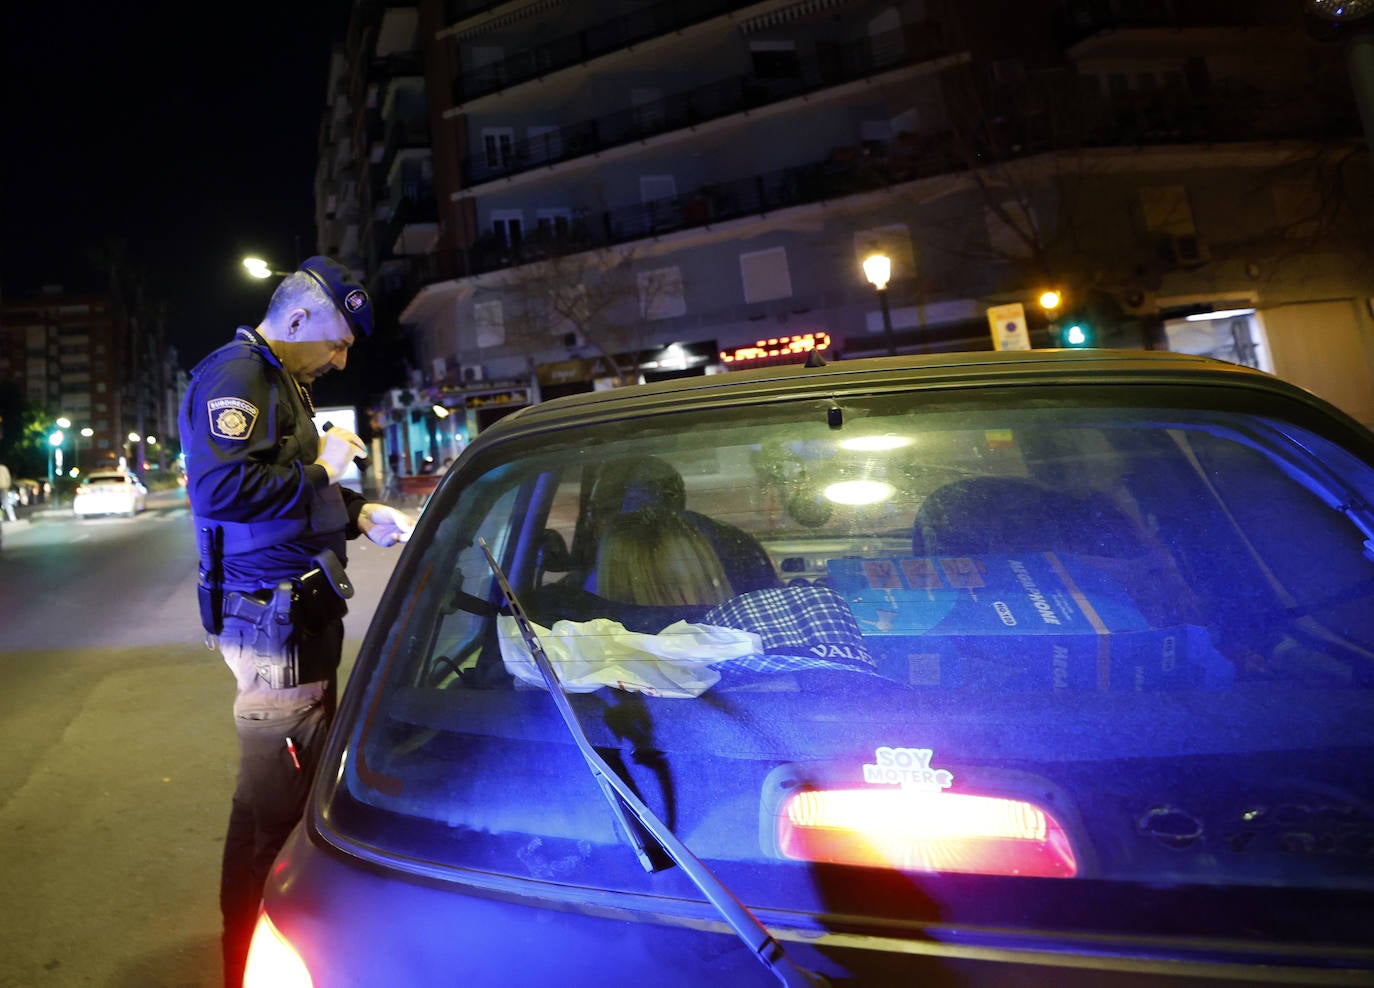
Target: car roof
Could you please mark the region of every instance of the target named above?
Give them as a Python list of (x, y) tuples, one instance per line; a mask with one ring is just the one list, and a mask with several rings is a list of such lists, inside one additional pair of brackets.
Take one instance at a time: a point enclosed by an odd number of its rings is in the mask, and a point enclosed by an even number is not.
[(795, 364), (678, 379), (555, 398), (520, 409), (498, 421), (480, 434), (477, 443), (496, 442), (514, 435), (594, 421), (633, 417), (685, 406), (725, 405), (782, 396), (797, 397), (853, 388), (954, 389), (1010, 384), (1095, 383), (1126, 383), (1183, 384), (1251, 388), (1308, 402), (1360, 429), (1357, 423), (1311, 393), (1264, 372), (1211, 358), (1161, 351), (1092, 350), (1030, 350), (932, 354), (833, 361), (810, 367), (801, 355)]

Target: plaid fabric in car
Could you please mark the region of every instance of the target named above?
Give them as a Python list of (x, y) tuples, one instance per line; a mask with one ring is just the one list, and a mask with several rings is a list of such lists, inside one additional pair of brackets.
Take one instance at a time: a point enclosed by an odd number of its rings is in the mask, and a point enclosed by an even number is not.
[(863, 645), (860, 629), (843, 597), (830, 588), (815, 586), (795, 586), (759, 590), (739, 595), (707, 612), (702, 623), (749, 631), (759, 635), (766, 654), (737, 658), (717, 665), (734, 671), (775, 672), (829, 668), (875, 672), (877, 663)]

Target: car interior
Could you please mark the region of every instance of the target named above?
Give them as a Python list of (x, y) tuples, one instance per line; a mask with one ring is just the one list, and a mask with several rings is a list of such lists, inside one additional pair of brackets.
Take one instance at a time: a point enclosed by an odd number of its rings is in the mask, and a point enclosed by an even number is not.
[[(1316, 435), (1250, 415), (1170, 409), (1028, 407), (865, 416), (855, 436), (785, 418), (745, 422), (704, 435), (689, 422), (632, 436), (587, 430), (561, 448), (506, 452), (456, 491), (443, 486), (427, 511), (442, 514), (432, 545), (424, 549), (365, 694), (336, 814), (344, 821), (387, 812), (437, 830), (423, 852), (464, 866), (511, 867), (509, 854), (532, 834), (571, 855), (569, 873), (636, 888), (635, 859), (547, 698), (478, 540), (489, 545), (552, 659), (589, 738), (687, 842), (764, 902), (776, 896), (748, 867), (800, 861), (872, 866), (864, 852), (778, 825), (796, 793), (851, 789), (869, 772), (911, 782), (900, 791), (1005, 799), (1044, 822), (1027, 853), (902, 846), (881, 859), (899, 870), (1153, 882), (1341, 884), (1352, 880), (1344, 858), (1314, 850), (1297, 866), (1259, 807), (1317, 805), (1351, 815), (1351, 832), (1374, 837), (1374, 823), (1340, 754), (1374, 741), (1368, 707), (1374, 668), (1374, 560), (1369, 549), (1371, 471)], [(762, 602), (734, 627), (716, 628), (705, 617), (724, 605), (639, 605), (598, 594), (598, 544), (614, 516), (676, 515), (710, 546), (737, 601)], [(1191, 854), (1187, 818), (1246, 852)], [(817, 630), (815, 615), (833, 595), (847, 614)], [(1259, 720), (1281, 691), (1289, 718)], [(1182, 818), (1153, 808), (1193, 806)]]

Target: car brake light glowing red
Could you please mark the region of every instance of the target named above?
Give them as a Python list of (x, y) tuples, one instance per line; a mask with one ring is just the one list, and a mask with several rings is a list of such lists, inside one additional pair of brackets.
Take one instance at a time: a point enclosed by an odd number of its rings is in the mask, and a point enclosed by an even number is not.
[(792, 794), (783, 802), (778, 821), (778, 844), (783, 855), (794, 859), (927, 872), (949, 872), (1042, 877), (1073, 877), (1077, 872), (1076, 859), (1066, 831), (1050, 813), (1031, 802), (999, 797), (947, 792), (915, 792), (898, 789), (806, 790)]
[(264, 910), (259, 916), (250, 946), (243, 982), (243, 988), (313, 988), (313, 982), (308, 969), (297, 951), (272, 922)]

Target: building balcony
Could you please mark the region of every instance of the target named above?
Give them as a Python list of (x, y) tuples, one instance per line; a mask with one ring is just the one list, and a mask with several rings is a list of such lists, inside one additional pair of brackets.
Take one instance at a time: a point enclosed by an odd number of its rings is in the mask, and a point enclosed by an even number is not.
[(379, 172), (385, 173), (389, 170), (397, 152), (403, 149), (428, 148), (432, 144), (428, 119), (404, 119), (392, 117), (388, 122), (383, 135), (382, 152), (378, 167)]
[(1182, 30), (1206, 28), (1249, 28), (1283, 23), (1294, 10), (1295, 5), (1285, 0), (1248, 0), (1244, 3), (1236, 3), (1231, 0), (1068, 0), (1060, 14), (1061, 38), (1067, 48), (1097, 34), (1130, 30), (1165, 30), (1175, 32)]
[(629, 47), (663, 35), (674, 33), (724, 14), (755, 5), (741, 0), (667, 0), (596, 24), (576, 32), (514, 52), (504, 59), (462, 74), (454, 82), (453, 99), (454, 105), (462, 105), (475, 99)]
[(444, 0), (444, 16), (446, 24), (453, 24), (493, 9), (500, 6), (510, 0)]
[(684, 195), (603, 212), (575, 215), (570, 224), (538, 228), (515, 242), (504, 242), (491, 235), (478, 241), (470, 251), (468, 267), (473, 275), (538, 261), (549, 256), (603, 248), (847, 196), (882, 189), (899, 183), (965, 168), (965, 162), (950, 152), (955, 142), (943, 134), (919, 140), (913, 139), (886, 145), (875, 142), (837, 148), (824, 160), (732, 181), (706, 185)]
[[(547, 133), (513, 143), (508, 152), (493, 156), (482, 153), (465, 158), (461, 167), (466, 188), (632, 144), (657, 135), (685, 129), (871, 77), (948, 54), (939, 24), (925, 21), (885, 36), (843, 45), (834, 45), (805, 59), (799, 59), (782, 74), (771, 77), (752, 75), (731, 77), (612, 114), (577, 122)], [(882, 54), (895, 51), (904, 53), (895, 58)]]
[(1358, 135), (1360, 124), (1353, 108), (1320, 110), (1312, 98), (1300, 94), (1280, 101), (1238, 91), (1203, 100), (1138, 99), (1092, 102), (1061, 108), (1054, 122), (1043, 115), (1002, 114), (996, 127), (983, 129), (969, 140), (953, 133), (903, 134), (891, 142), (871, 142), (834, 148), (825, 159), (778, 171), (700, 187), (684, 195), (603, 212), (575, 214), (570, 224), (539, 228), (511, 243), (489, 235), (473, 244), (465, 265), (468, 274), (479, 274), (534, 262), (551, 256), (603, 248), (844, 197), (883, 190), (909, 181), (968, 170), (972, 162), (980, 167), (1047, 152), (1110, 148), (1256, 142), (1290, 139), (1326, 141)]
[(402, 77), (424, 77), (425, 73), (424, 55), (422, 51), (413, 50), (411, 51), (394, 51), (382, 56), (376, 57), (369, 65), (368, 72), (370, 81), (379, 81)]
[(438, 213), (437, 204), (432, 189), (427, 192), (422, 190), (415, 195), (401, 198), (392, 212), (385, 236), (390, 238), (392, 252), (397, 255), (410, 255), (424, 253), (431, 247), (437, 233)]

